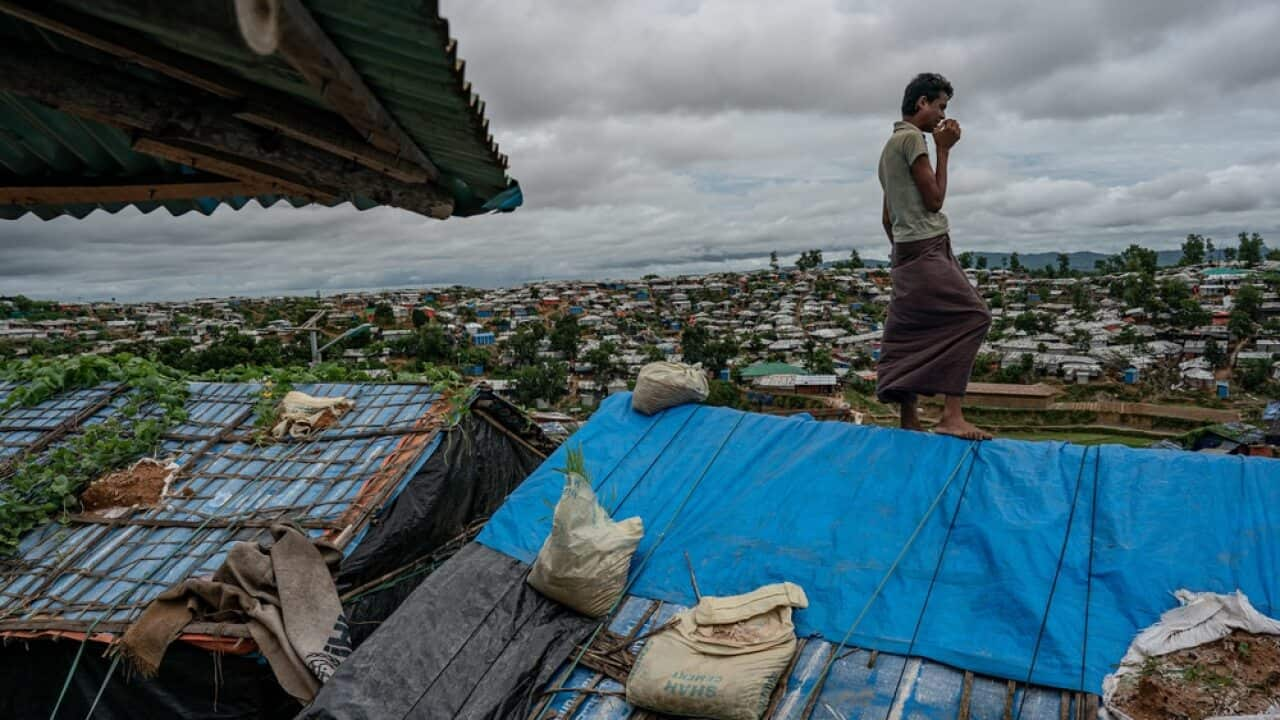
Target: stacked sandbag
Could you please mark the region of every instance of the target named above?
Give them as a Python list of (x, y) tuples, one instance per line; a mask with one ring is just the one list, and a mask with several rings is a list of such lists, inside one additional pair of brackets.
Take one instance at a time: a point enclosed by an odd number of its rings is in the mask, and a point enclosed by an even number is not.
[(625, 591), (632, 556), (643, 535), (643, 522), (639, 516), (615, 522), (599, 503), (584, 470), (580, 451), (570, 450), (564, 489), (554, 511), (552, 530), (540, 550), (529, 575), (528, 584), (543, 594), (590, 617), (601, 617), (608, 613)]
[(705, 372), (700, 367), (662, 361), (647, 364), (640, 371), (632, 396), (633, 409), (648, 416), (665, 409), (688, 403), (699, 403), (705, 400), (710, 392)]
[(695, 607), (676, 616), (672, 626), (648, 639), (632, 667), (626, 685), (626, 700), (633, 706), (665, 714), (724, 720), (759, 720), (767, 708), (775, 686), (789, 664), (797, 645), (791, 610), (809, 605), (802, 587), (786, 582), (762, 587), (748, 594), (726, 597), (703, 597)]

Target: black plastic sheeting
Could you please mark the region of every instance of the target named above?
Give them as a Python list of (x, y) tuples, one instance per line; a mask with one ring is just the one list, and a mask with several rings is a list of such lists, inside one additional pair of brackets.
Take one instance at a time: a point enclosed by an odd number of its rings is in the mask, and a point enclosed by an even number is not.
[[(192, 719), (261, 719), (287, 717), (297, 712), (301, 705), (280, 688), (269, 666), (250, 656), (217, 655), (183, 642), (175, 642), (167, 651), (157, 677), (148, 679), (126, 671), (123, 659), (104, 688), (103, 683), (112, 660), (102, 654), (106, 646), (93, 641), (85, 647), (56, 718), (60, 720), (85, 718), (99, 690), (104, 690), (92, 717), (96, 720), (169, 719), (177, 717)], [(0, 718), (48, 720), (81, 642), (67, 639), (11, 640), (0, 650), (0, 673), (4, 678), (4, 691), (0, 693)]]
[[(474, 521), (494, 513), (512, 490), (542, 462), (542, 458), (511, 439), (488, 422), (470, 415), (442, 439), (438, 448), (400, 494), (380, 513), (359, 545), (344, 561), (337, 581), (340, 592), (366, 583), (431, 554), (464, 531)], [(385, 589), (363, 595), (346, 604), (353, 645), (358, 646), (412, 592), (425, 573), (389, 582)]]
[(391, 720), (453, 718), (483, 719), (527, 716), (540, 698), (536, 695), (596, 623), (537, 593), (525, 583), (528, 565), (472, 542), (424, 580), (402, 606), (340, 666), (299, 720)]

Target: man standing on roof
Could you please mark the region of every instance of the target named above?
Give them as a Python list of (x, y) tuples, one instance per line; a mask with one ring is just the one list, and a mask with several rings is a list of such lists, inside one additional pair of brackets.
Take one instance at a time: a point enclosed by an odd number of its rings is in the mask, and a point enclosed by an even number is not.
[[(991, 435), (964, 420), (961, 404), (976, 356), (991, 322), (990, 311), (967, 278), (952, 251), (947, 217), (941, 212), (946, 193), (949, 154), (962, 135), (958, 122), (945, 119), (946, 110), (954, 88), (942, 75), (927, 73), (916, 76), (906, 87), (902, 105), (902, 121), (896, 123), (879, 161), (879, 178), (884, 194), (882, 223), (892, 245), (892, 294), (884, 329), (878, 372), (877, 395), (882, 402), (899, 403), (903, 429), (922, 430), (918, 414), (918, 395), (945, 395), (943, 415), (933, 431), (970, 439), (991, 439)], [(931, 132), (936, 146), (936, 169), (931, 166), (924, 135)]]

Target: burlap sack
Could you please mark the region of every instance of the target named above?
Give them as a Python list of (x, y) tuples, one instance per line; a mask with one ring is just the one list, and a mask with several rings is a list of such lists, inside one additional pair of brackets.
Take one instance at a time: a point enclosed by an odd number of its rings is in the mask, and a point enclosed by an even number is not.
[(637, 516), (616, 523), (598, 502), (589, 481), (577, 472), (566, 472), (566, 483), (554, 512), (552, 530), (539, 552), (528, 578), (528, 584), (543, 594), (590, 617), (600, 617), (606, 614), (624, 592), (632, 556), (643, 535), (643, 521)]
[(804, 590), (791, 582), (763, 586), (749, 594), (727, 597), (705, 597), (693, 608), (677, 615), (675, 626), (650, 638), (638, 656), (626, 684), (626, 698), (631, 705), (665, 714), (725, 720), (758, 720), (767, 709), (773, 690), (795, 651), (797, 643), (791, 609), (808, 607)]
[(647, 364), (640, 370), (632, 397), (632, 408), (648, 416), (665, 409), (687, 403), (704, 401), (708, 395), (709, 388), (705, 373), (700, 367), (660, 361)]

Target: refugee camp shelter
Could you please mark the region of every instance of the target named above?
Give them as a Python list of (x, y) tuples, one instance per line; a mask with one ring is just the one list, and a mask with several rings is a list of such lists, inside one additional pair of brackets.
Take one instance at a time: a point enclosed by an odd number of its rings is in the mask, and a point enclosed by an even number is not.
[(266, 207), (283, 199), (293, 205), (350, 203), (361, 209), (386, 204), (438, 219), (514, 209), (523, 202), (519, 185), (506, 175), (508, 162), (494, 141), (480, 101), (464, 78), (464, 65), (436, 2), (409, 0), (196, 0), (179, 4), (122, 0), (5, 0), (0, 13), (0, 218), (82, 216), (100, 208), (112, 213), (131, 205), (146, 213), (162, 206), (175, 216), (193, 211), (207, 215), (223, 204), (238, 209), (253, 198)]
[[(440, 568), (342, 665), (303, 715), (310, 718), (427, 717), (636, 718), (621, 695), (626, 666), (619, 647), (642, 648), (644, 635), (695, 600), (695, 579), (702, 595), (737, 595), (771, 583), (791, 581), (805, 589), (810, 606), (794, 615), (802, 642), (766, 708), (773, 718), (1003, 718), (1046, 719), (1094, 717), (1104, 676), (1117, 665), (1134, 636), (1175, 605), (1174, 590), (1242, 592), (1267, 616), (1280, 613), (1280, 593), (1274, 580), (1280, 568), (1280, 464), (1268, 459), (1206, 456), (1183, 452), (1002, 440), (980, 443), (908, 431), (746, 413), (689, 404), (648, 417), (631, 410), (627, 394), (609, 397), (586, 425), (517, 489), (472, 544)], [(562, 491), (566, 449), (581, 446), (598, 498), (615, 519), (640, 516), (646, 532), (631, 562), (626, 598), (608, 618), (606, 630), (533, 591), (524, 580), (550, 529), (551, 511)]]
[[(456, 398), (444, 397), (427, 384), (314, 384), (296, 388), (317, 397), (348, 397), (355, 406), (315, 438), (302, 442), (256, 443), (253, 434), (259, 385), (240, 383), (192, 383), (187, 404), (189, 420), (167, 433), (159, 454), (181, 467), (161, 501), (117, 517), (80, 513), (31, 531), (0, 569), (0, 718), (47, 717), (62, 696), (58, 717), (84, 717), (97, 698), (96, 718), (183, 717), (282, 717), (297, 711), (297, 703), (282, 691), (242, 625), (191, 624), (170, 647), (156, 678), (148, 680), (115, 667), (105, 652), (158, 593), (188, 578), (212, 574), (235, 542), (269, 539), (271, 525), (287, 521), (336, 544), (344, 554), (337, 583), (357, 645), (446, 554), (460, 545), (554, 447), (516, 408), (483, 390)], [(41, 452), (77, 429), (110, 416), (125, 399), (123, 387), (110, 385), (68, 392), (31, 407), (12, 407), (0, 416), (0, 454), (11, 459), (25, 452)], [(1, 401), (15, 386), (0, 385)]]

